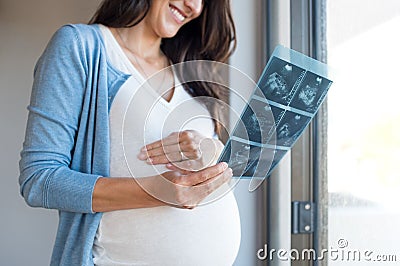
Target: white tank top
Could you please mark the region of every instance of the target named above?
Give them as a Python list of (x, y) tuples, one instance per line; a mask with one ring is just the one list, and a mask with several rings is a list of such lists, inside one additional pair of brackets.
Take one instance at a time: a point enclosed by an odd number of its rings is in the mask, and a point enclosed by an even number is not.
[[(236, 257), (240, 243), (240, 221), (237, 205), (233, 193), (229, 192), (224, 196), (209, 204), (202, 205), (192, 210), (185, 210), (167, 206), (108, 212), (103, 214), (95, 239), (93, 249), (93, 257), (95, 265), (158, 265), (168, 266), (189, 265), (193, 266), (232, 265)], [(129, 61), (119, 45), (108, 28), (101, 26), (103, 36), (108, 56), (114, 66), (124, 72), (132, 75), (119, 90), (113, 102), (110, 112), (110, 173), (111, 177), (123, 177), (132, 176), (129, 166), (136, 177), (144, 177), (167, 171), (164, 165), (153, 167), (137, 159), (140, 148), (146, 144), (158, 140), (166, 134), (186, 129), (196, 130), (207, 136), (213, 137), (214, 133), (212, 119), (199, 118), (185, 123), (193, 110), (197, 112), (207, 112), (206, 108), (198, 102), (191, 101), (190, 110), (179, 112), (183, 118), (175, 116), (169, 119), (172, 110), (191, 97), (181, 86), (176, 86), (172, 99), (168, 102), (162, 98), (152, 89), (138, 89), (145, 80)], [(143, 106), (155, 102), (153, 111), (150, 115), (144, 112)]]

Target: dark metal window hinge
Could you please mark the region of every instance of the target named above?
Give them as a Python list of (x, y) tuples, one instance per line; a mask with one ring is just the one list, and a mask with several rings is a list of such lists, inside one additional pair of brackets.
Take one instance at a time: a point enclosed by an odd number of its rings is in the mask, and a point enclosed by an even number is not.
[(309, 234), (314, 232), (314, 219), (315, 205), (313, 202), (301, 201), (294, 201), (296, 202), (292, 202), (292, 234)]

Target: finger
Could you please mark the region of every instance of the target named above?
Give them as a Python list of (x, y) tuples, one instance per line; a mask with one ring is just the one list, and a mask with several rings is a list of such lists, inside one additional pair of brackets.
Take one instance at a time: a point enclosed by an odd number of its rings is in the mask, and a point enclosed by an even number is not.
[(179, 133), (172, 133), (168, 136), (158, 141), (148, 144), (141, 149), (141, 151), (146, 151), (170, 145), (177, 144), (179, 143)]
[[(202, 162), (201, 162), (198, 160), (188, 160), (179, 162), (171, 163), (170, 163), (166, 165), (168, 169), (177, 169), (184, 170), (192, 172), (196, 172), (204, 169), (207, 168), (203, 166)], [(169, 165), (170, 165), (175, 168), (170, 168)]]
[(184, 130), (186, 131), (182, 131), (178, 133), (179, 138), (180, 142), (183, 142), (193, 140), (199, 135), (196, 131), (188, 130)]
[(202, 154), (199, 144), (195, 142), (188, 142), (190, 143), (183, 144), (181, 143), (179, 147), (180, 147), (180, 150), (183, 154), (186, 157), (193, 160), (201, 158)]
[(177, 152), (184, 152), (185, 157), (192, 159), (199, 159), (201, 156), (201, 152), (199, 148), (199, 144), (202, 136), (194, 131), (187, 130), (182, 132), (169, 134), (169, 136), (163, 139), (147, 145), (141, 149), (141, 151), (138, 156), (139, 159), (144, 160), (155, 156), (159, 156), (163, 154), (167, 154)]
[(147, 159), (147, 163), (150, 164), (160, 164), (175, 163), (185, 161), (190, 159), (180, 152), (176, 152), (174, 153), (166, 154), (159, 156), (151, 157)]
[[(141, 152), (137, 157), (142, 160), (146, 160), (150, 164), (164, 164), (174, 162), (174, 163), (184, 161), (201, 159), (202, 155), (201, 151), (197, 149), (193, 150), (180, 150), (177, 145), (167, 146), (164, 151), (156, 149), (148, 152)], [(193, 147), (193, 145), (188, 145), (189, 148)]]
[(163, 139), (149, 144), (142, 148), (141, 151), (144, 151), (159, 148), (163, 146), (173, 145), (176, 144), (180, 143), (184, 144), (192, 142), (194, 142), (194, 140), (199, 138), (199, 134), (196, 132), (192, 130), (186, 130), (184, 131), (171, 133), (170, 135)]
[(188, 199), (181, 205), (185, 208), (191, 209), (197, 206), (201, 202), (208, 196), (230, 180), (231, 180), (232, 176), (232, 169), (227, 168), (223, 173), (219, 175), (209, 179), (202, 183), (198, 185), (194, 186), (189, 190), (185, 190), (182, 197)]
[(176, 164), (174, 164), (168, 163), (167, 165), (166, 163), (166, 168), (172, 171), (177, 171), (184, 175), (187, 175), (192, 173), (195, 172), (189, 169), (190, 168), (181, 167)]
[(159, 156), (163, 156), (167, 158), (172, 162), (176, 162), (189, 159), (195, 160), (196, 159), (200, 159), (202, 154), (200, 150), (197, 145), (191, 143), (184, 145), (169, 145), (146, 151), (141, 151), (138, 155), (139, 160), (146, 160), (149, 158), (155, 159), (154, 158)]
[[(218, 180), (223, 183), (222, 184), (230, 180), (233, 176), (233, 171), (231, 168), (227, 168), (223, 173), (217, 176), (203, 182), (196, 185), (196, 186), (207, 185), (213, 184), (216, 180)], [(218, 185), (219, 183), (217, 182), (216, 184)]]
[(223, 173), (227, 168), (227, 164), (223, 162), (214, 166), (206, 168), (206, 169), (200, 171), (194, 172), (190, 171), (186, 172), (188, 174), (179, 177), (179, 178), (174, 179), (174, 183), (180, 185), (187, 187), (191, 187), (201, 183), (209, 179), (219, 175)]
[(188, 177), (193, 183), (193, 185), (199, 184), (214, 177), (219, 175), (225, 171), (228, 167), (228, 163), (222, 162), (214, 166), (209, 167), (195, 173), (188, 175)]
[(161, 156), (165, 154), (176, 153), (180, 152), (179, 151), (179, 145), (165, 145), (163, 146), (149, 150), (141, 150), (141, 151), (138, 156), (139, 159), (144, 160), (145, 160), (152, 157)]
[(223, 185), (224, 184), (229, 182), (232, 178), (233, 174), (232, 169), (228, 168), (221, 174), (195, 186), (192, 188), (198, 188), (198, 189), (201, 194), (201, 200), (208, 196)]

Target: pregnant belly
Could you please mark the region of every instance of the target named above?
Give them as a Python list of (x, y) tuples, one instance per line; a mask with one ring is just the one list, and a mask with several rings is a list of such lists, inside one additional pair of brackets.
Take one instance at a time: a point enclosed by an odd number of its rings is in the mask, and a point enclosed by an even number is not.
[(198, 207), (193, 210), (186, 210), (169, 207), (161, 207), (110, 212), (103, 215), (96, 237), (94, 249), (94, 260), (97, 265), (199, 265), (217, 265), (221, 266), (232, 265), (236, 257), (240, 243), (240, 220), (237, 205), (232, 191), (222, 198), (212, 203)]

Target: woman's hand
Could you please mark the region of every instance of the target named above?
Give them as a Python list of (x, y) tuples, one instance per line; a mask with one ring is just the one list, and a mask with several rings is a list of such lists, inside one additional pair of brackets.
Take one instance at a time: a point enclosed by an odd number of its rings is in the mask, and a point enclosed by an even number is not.
[(185, 131), (173, 133), (163, 139), (149, 144), (142, 148), (138, 156), (138, 159), (145, 160), (150, 164), (166, 164), (168, 169), (173, 170), (175, 166), (183, 170), (196, 171), (215, 164), (224, 146), (218, 139), (208, 138), (198, 132), (193, 130), (187, 130)]
[(195, 207), (209, 195), (225, 183), (229, 182), (232, 177), (232, 171), (225, 162), (212, 166), (199, 171), (194, 172), (183, 170), (176, 168), (172, 171), (165, 172), (161, 175), (142, 179), (136, 179), (136, 180), (148, 194), (157, 199), (170, 205), (181, 208), (191, 209)]
[(192, 209), (223, 184), (230, 181), (232, 177), (232, 170), (228, 167), (226, 163), (221, 163), (196, 172), (187, 171), (176, 168), (160, 175), (138, 178), (99, 178), (93, 192), (92, 208), (94, 212), (104, 212), (129, 209), (157, 207), (166, 205), (181, 208)]

